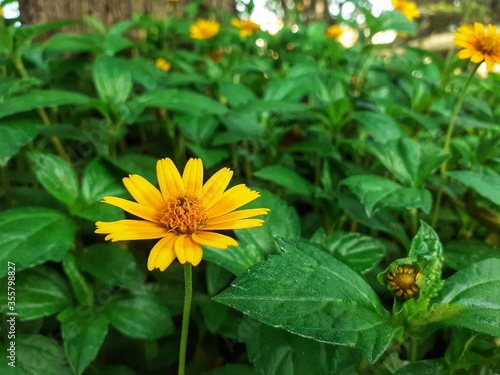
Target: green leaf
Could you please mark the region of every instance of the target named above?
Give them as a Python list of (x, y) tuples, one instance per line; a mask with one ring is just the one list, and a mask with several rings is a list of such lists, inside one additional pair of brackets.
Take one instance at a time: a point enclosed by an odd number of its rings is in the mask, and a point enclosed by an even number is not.
[(255, 176), (264, 180), (270, 181), (275, 183), (288, 189), (292, 192), (309, 196), (311, 196), (314, 191), (314, 186), (307, 180), (294, 171), (290, 169), (277, 165), (273, 166), (268, 166), (263, 168), (259, 170), (254, 173)]
[(243, 105), (256, 99), (254, 93), (249, 88), (244, 85), (240, 83), (235, 83), (228, 81), (219, 81), (219, 90), (221, 95), (226, 99), (230, 106), (237, 107)]
[(344, 264), (313, 245), (298, 241), (282, 239), (278, 241), (284, 253), (270, 256), (267, 261), (254, 266), (247, 272), (239, 276), (229, 289), (214, 297), (215, 301), (223, 303), (267, 324), (319, 341), (351, 347), (361, 352), (372, 364), (386, 351), (394, 337), (402, 332), (402, 327), (393, 325), (390, 321), (390, 314), (385, 310), (376, 294), (361, 276)]
[(139, 268), (135, 259), (128, 250), (113, 244), (101, 243), (103, 244), (95, 244), (88, 247), (84, 251), (77, 254), (76, 259), (78, 266), (98, 279), (109, 285), (118, 286), (134, 289), (139, 288), (143, 283), (145, 279), (145, 275)]
[(73, 211), (74, 215), (84, 218), (91, 221), (111, 221), (123, 219), (124, 215), (121, 209), (100, 202), (104, 196), (111, 196), (126, 197), (126, 191), (123, 185), (109, 169), (101, 159), (93, 159), (87, 166), (82, 177), (81, 192), (76, 208)]
[(96, 89), (100, 99), (105, 102), (117, 100), (124, 102), (128, 99), (132, 89), (132, 79), (129, 71), (126, 67), (126, 62), (120, 59), (108, 56), (101, 55), (94, 61), (93, 70), (93, 78)]
[(402, 130), (398, 123), (394, 121), (392, 117), (382, 113), (362, 111), (352, 113), (349, 117), (349, 119), (353, 119), (359, 122), (371, 135), (377, 142), (384, 142), (388, 140), (393, 140), (399, 138), (404, 135)]
[(14, 120), (12, 121), (3, 121), (0, 125), (0, 167), (5, 167), (10, 159), (17, 154), (24, 145), (34, 140), (34, 139), (43, 127), (40, 123), (30, 120)]
[(500, 206), (500, 191), (497, 186), (500, 186), (500, 176), (487, 175), (470, 171), (451, 171), (446, 173), (446, 175), (458, 181), (466, 186), (470, 188), (482, 196), (488, 199), (496, 204)]
[(346, 232), (340, 231), (328, 234), (328, 236), (322, 229), (320, 233), (315, 234), (311, 241), (323, 247), (333, 256), (349, 266), (357, 272), (361, 273), (365, 273), (376, 267), (385, 255), (387, 251), (386, 246), (380, 241), (375, 238), (357, 233)]
[(98, 312), (92, 311), (92, 315), (85, 314), (77, 308), (69, 308), (58, 315), (58, 319), (61, 323), (61, 328), (65, 351), (73, 370), (77, 375), (81, 375), (88, 366), (96, 357), (107, 335), (108, 331), (109, 322), (105, 314)]
[[(109, 160), (115, 166), (128, 174), (138, 174), (145, 178), (154, 185), (157, 185), (156, 166), (158, 159), (147, 155), (135, 154), (132, 153), (128, 154), (122, 154), (117, 156), (117, 157)], [(106, 195), (116, 195), (116, 193), (114, 194), (106, 193)], [(123, 184), (120, 181), (120, 184), (123, 188)], [(116, 184), (116, 178), (115, 181)]]
[(429, 191), (424, 188), (410, 188), (404, 187), (397, 183), (384, 177), (375, 175), (355, 175), (347, 178), (341, 181), (341, 184), (348, 186), (352, 193), (357, 196), (365, 207), (368, 217), (379, 207), (397, 207), (409, 209), (420, 208), (425, 213), (429, 213), (432, 207), (432, 197)]
[[(195, 144), (198, 145), (208, 141), (213, 135), (219, 125), (219, 120), (214, 116), (198, 116), (186, 113), (180, 113), (175, 115), (175, 120), (178, 125), (178, 129), (191, 141)], [(202, 158), (205, 165), (206, 163), (205, 159)]]
[(450, 370), (444, 360), (440, 358), (441, 359), (435, 359), (418, 361), (414, 363), (409, 364), (397, 370), (393, 375), (450, 375)]
[[(29, 320), (36, 319), (57, 313), (72, 305), (71, 295), (65, 279), (56, 271), (50, 268), (43, 266), (22, 272), (16, 273), (15, 285), (16, 299), (15, 310), (21, 320)], [(0, 305), (3, 312), (12, 311), (9, 307), (7, 300), (7, 293), (0, 294)], [(7, 279), (2, 279), (2, 290), (7, 291)]]
[(165, 336), (174, 332), (174, 325), (169, 311), (152, 295), (144, 294), (116, 299), (106, 306), (106, 311), (112, 325), (119, 331), (125, 335), (133, 338), (148, 339), (156, 339)]
[(76, 229), (72, 221), (67, 217), (54, 210), (28, 207), (12, 209), (0, 212), (0, 247), (2, 251), (0, 255), (0, 277), (4, 277), (7, 273), (7, 265), (9, 261), (15, 263), (17, 271), (32, 267), (50, 260), (55, 261), (61, 261), (73, 243)]
[(446, 279), (444, 286), (438, 299), (438, 303), (456, 304), (464, 306), (468, 308), (451, 319), (446, 320), (447, 325), (464, 327), (500, 338), (500, 274), (498, 271), (500, 268), (500, 259), (492, 258), (475, 263)]
[(265, 259), (261, 251), (257, 248), (255, 244), (240, 243), (238, 247), (232, 247), (226, 250), (217, 249), (209, 247), (204, 247), (203, 255), (203, 259), (216, 264), (226, 269), (236, 275), (240, 275), (253, 265)]
[[(270, 209), (268, 215), (262, 217), (265, 221), (264, 226), (235, 231), (237, 238), (245, 243), (242, 246), (251, 253), (255, 250), (248, 248), (248, 245), (254, 245), (257, 250), (262, 254), (266, 255), (277, 252), (278, 247), (274, 239), (275, 237), (294, 238), (299, 237), (301, 231), (299, 218), (295, 208), (288, 205), (287, 202), (274, 195), (267, 190), (259, 189), (260, 197), (244, 207), (247, 208), (257, 208), (261, 207)], [(229, 269), (232, 273), (234, 269)], [(257, 258), (251, 257), (255, 260)]]
[[(67, 360), (62, 346), (54, 339), (38, 334), (20, 334), (16, 336), (15, 345), (15, 367), (8, 366), (9, 359), (6, 355), (2, 355), (0, 361), (0, 365), (2, 369), (2, 375), (74, 375)], [(3, 353), (8, 353), (9, 345), (0, 345)]]
[(241, 364), (235, 364), (229, 363), (222, 367), (217, 368), (208, 372), (204, 373), (204, 375), (232, 375), (236, 374), (241, 375), (257, 375), (257, 372), (252, 368), (248, 366)]
[(71, 210), (78, 198), (79, 189), (77, 176), (70, 164), (58, 156), (50, 154), (46, 154), (36, 151), (30, 151), (28, 155), (33, 164), (33, 171), (38, 180), (47, 192), (64, 204)]
[(227, 112), (227, 108), (215, 100), (208, 96), (185, 90), (167, 89), (162, 89), (158, 90), (154, 90), (140, 96), (136, 99), (136, 103), (141, 106), (148, 107), (156, 107), (170, 110), (190, 113), (201, 116), (208, 114), (212, 114), (221, 115)]
[(356, 365), (360, 360), (360, 355), (353, 350), (312, 340), (257, 322), (246, 341), (249, 359), (254, 365), (260, 375), (299, 375), (310, 374), (313, 368), (315, 375), (323, 375), (357, 373)]
[(454, 241), (446, 243), (444, 247), (445, 264), (455, 270), (460, 270), (469, 266), (470, 264), (475, 263), (488, 258), (496, 258), (500, 259), (500, 253), (498, 249), (482, 241), (476, 240), (462, 240), (460, 241)]
[(63, 269), (69, 280), (71, 284), (76, 297), (79, 303), (84, 306), (93, 306), (94, 300), (94, 295), (92, 287), (88, 284), (84, 277), (80, 272), (77, 265), (75, 257), (72, 253), (68, 253), (63, 260)]
[(91, 103), (92, 99), (84, 95), (70, 91), (56, 90), (35, 90), (26, 94), (16, 96), (5, 100), (0, 108), (0, 118), (38, 108), (59, 106), (62, 105), (85, 105)]
[(256, 100), (246, 104), (238, 107), (238, 112), (270, 112), (283, 114), (287, 114), (301, 112), (305, 112), (309, 110), (308, 106), (300, 103), (296, 103), (285, 101), (260, 100)]
[(210, 149), (206, 147), (199, 146), (192, 144), (187, 143), (187, 147), (193, 152), (193, 154), (197, 157), (202, 159), (205, 168), (210, 168), (214, 166), (223, 160), (229, 158), (229, 153), (227, 149)]

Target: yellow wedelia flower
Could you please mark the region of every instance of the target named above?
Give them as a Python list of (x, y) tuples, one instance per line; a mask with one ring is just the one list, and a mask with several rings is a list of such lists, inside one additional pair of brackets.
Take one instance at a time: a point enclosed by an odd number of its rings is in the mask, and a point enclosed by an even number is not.
[(333, 24), (333, 25), (328, 26), (326, 30), (325, 35), (327, 38), (331, 38), (331, 39), (340, 37), (341, 36), (344, 34), (344, 30), (341, 26), (337, 24)]
[(415, 19), (420, 17), (420, 12), (414, 2), (405, 0), (392, 0), (392, 4), (396, 10), (400, 12), (405, 16), (411, 21)]
[(162, 57), (158, 57), (155, 61), (155, 66), (164, 72), (166, 72), (170, 71), (171, 67), (171, 63), (166, 60), (166, 59)]
[(240, 30), (239, 35), (242, 37), (252, 36), (254, 31), (260, 30), (260, 26), (249, 19), (245, 20), (241, 20), (234, 18), (231, 21), (231, 25), (239, 29)]
[(105, 240), (118, 241), (149, 239), (160, 239), (151, 250), (148, 260), (148, 270), (158, 268), (163, 272), (176, 257), (182, 265), (187, 262), (195, 266), (199, 264), (202, 258), (202, 244), (223, 250), (230, 246), (237, 246), (237, 242), (232, 238), (212, 231), (250, 228), (261, 226), (265, 221), (252, 217), (266, 214), (270, 211), (265, 208), (235, 210), (259, 197), (259, 193), (251, 190), (243, 184), (237, 185), (224, 192), (234, 173), (228, 168), (222, 168), (203, 185), (203, 167), (201, 159), (189, 159), (181, 176), (171, 159), (167, 158), (157, 161), (157, 176), (159, 190), (140, 175), (131, 175), (123, 180), (125, 186), (136, 202), (109, 196), (104, 197), (102, 202), (116, 206), (143, 220), (132, 220), (128, 219), (111, 222), (96, 222), (96, 233), (107, 234)]
[(199, 19), (193, 24), (189, 28), (189, 32), (191, 38), (199, 40), (203, 40), (212, 38), (218, 34), (220, 30), (220, 23), (216, 21), (212, 20), (203, 19)]
[(454, 44), (464, 49), (459, 51), (457, 55), (459, 59), (465, 59), (469, 58), (474, 63), (480, 63), (485, 61), (488, 72), (491, 72), (495, 63), (500, 63), (500, 35), (495, 26), (489, 24), (486, 31), (483, 24), (475, 21), (474, 25), (464, 25), (460, 26), (454, 35), (455, 37)]

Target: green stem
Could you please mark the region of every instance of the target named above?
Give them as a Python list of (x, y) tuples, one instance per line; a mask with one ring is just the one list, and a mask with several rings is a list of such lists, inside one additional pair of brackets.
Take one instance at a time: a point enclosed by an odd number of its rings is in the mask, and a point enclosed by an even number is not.
[(189, 324), (192, 296), (192, 265), (189, 263), (184, 264), (185, 291), (183, 313), (181, 333), (181, 337), (179, 353), (179, 360), (178, 375), (184, 375), (185, 373), (186, 353)]
[(416, 339), (412, 338), (410, 344), (409, 362), (413, 363), (417, 361), (418, 351), (418, 342)]
[[(450, 150), (450, 145), (456, 121), (464, 100), (467, 89), (473, 77), (479, 66), (477, 63), (473, 69), (472, 69), (468, 78), (463, 88), (454, 110), (450, 119), (446, 135), (443, 151), (446, 154), (448, 154)], [(437, 193), (433, 216), (432, 219), (432, 227), (436, 226), (439, 215), (445, 178), (445, 173), (447, 169), (447, 161), (444, 161), (441, 166), (440, 171), (440, 181)]]

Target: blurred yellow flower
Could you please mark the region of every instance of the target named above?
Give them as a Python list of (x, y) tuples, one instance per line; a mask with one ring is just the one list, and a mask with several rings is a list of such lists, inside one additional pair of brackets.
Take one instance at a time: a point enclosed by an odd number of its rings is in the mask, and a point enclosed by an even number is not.
[(3, 16), (3, 7), (0, 6), (0, 18), (4, 17)]
[(337, 24), (334, 24), (327, 27), (325, 35), (328, 38), (336, 38), (341, 36), (344, 34), (344, 30), (341, 26)]
[(405, 16), (411, 21), (415, 19), (420, 17), (420, 12), (414, 2), (405, 0), (392, 0), (392, 4), (396, 10), (400, 12)]
[(254, 30), (255, 31), (260, 30), (260, 26), (249, 19), (245, 20), (241, 20), (234, 18), (231, 21), (231, 25), (239, 29), (241, 33), (239, 33), (241, 37), (245, 37), (253, 35)]
[(166, 60), (166, 59), (162, 57), (158, 57), (155, 61), (155, 63), (156, 67), (157, 67), (164, 72), (166, 72), (170, 71), (171, 67), (171, 63)]
[(203, 167), (201, 159), (189, 159), (181, 176), (171, 159), (167, 158), (157, 161), (157, 177), (159, 189), (139, 175), (131, 175), (123, 180), (125, 186), (136, 202), (109, 196), (104, 197), (102, 202), (116, 206), (143, 220), (132, 220), (128, 219), (111, 222), (96, 222), (96, 233), (107, 234), (105, 240), (118, 241), (149, 239), (160, 239), (151, 250), (148, 260), (148, 270), (158, 268), (163, 272), (176, 257), (182, 265), (187, 262), (195, 266), (199, 264), (202, 258), (202, 244), (224, 250), (229, 246), (238, 246), (233, 238), (213, 231), (250, 228), (261, 226), (265, 221), (252, 217), (267, 214), (269, 210), (265, 208), (258, 208), (233, 211), (259, 197), (259, 193), (251, 190), (243, 184), (237, 185), (225, 191), (234, 173), (229, 168), (222, 168), (203, 185)]
[(203, 40), (212, 38), (218, 34), (220, 30), (220, 23), (216, 21), (204, 19), (200, 19), (195, 22), (197, 23), (192, 24), (189, 28), (190, 37), (194, 39)]
[(485, 61), (488, 72), (492, 72), (495, 62), (500, 64), (500, 35), (495, 26), (489, 24), (486, 31), (483, 24), (475, 21), (474, 25), (464, 25), (460, 26), (454, 35), (455, 37), (454, 44), (464, 49), (459, 51), (457, 55), (459, 59), (465, 59), (470, 58), (470, 61), (474, 63), (480, 63)]

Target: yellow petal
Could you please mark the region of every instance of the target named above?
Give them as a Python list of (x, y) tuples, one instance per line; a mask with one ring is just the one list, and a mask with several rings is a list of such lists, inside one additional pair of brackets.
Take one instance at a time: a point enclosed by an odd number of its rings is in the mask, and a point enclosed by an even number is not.
[(207, 210), (212, 207), (223, 194), (229, 183), (232, 177), (233, 173), (229, 168), (223, 168), (215, 173), (204, 185), (202, 189), (201, 197), (202, 203)]
[(155, 268), (159, 268), (163, 272), (172, 262), (176, 258), (176, 254), (174, 250), (174, 245), (177, 235), (173, 233), (169, 233), (159, 241), (156, 244), (151, 251), (148, 260), (148, 270), (151, 271)]
[(483, 61), (484, 59), (484, 54), (480, 52), (476, 51), (471, 57), (471, 61), (474, 63), (479, 63)]
[(207, 224), (203, 229), (208, 231), (211, 230), (223, 230), (242, 229), (262, 226), (265, 220), (257, 219), (243, 219), (241, 220), (235, 220), (235, 221), (218, 224), (209, 225)]
[(199, 231), (192, 234), (192, 239), (202, 245), (208, 246), (220, 249), (225, 249), (229, 246), (237, 246), (238, 244), (233, 238), (218, 233), (203, 231)]
[(181, 264), (185, 264), (187, 259), (186, 254), (186, 247), (184, 246), (185, 238), (188, 236), (184, 235), (179, 235), (181, 236), (178, 236), (174, 244), (174, 248), (177, 258)]
[(139, 220), (126, 220), (128, 219), (111, 222), (97, 222), (96, 224), (97, 228), (94, 233), (104, 234), (108, 234), (105, 238), (105, 240), (111, 240), (112, 242), (119, 241), (131, 240), (152, 239), (164, 237), (169, 231), (162, 225), (147, 221)]
[(488, 23), (487, 32), (489, 35), (493, 35), (497, 34), (497, 30), (496, 26), (492, 25), (493, 24), (489, 24)]
[(457, 57), (460, 59), (466, 59), (471, 57), (472, 56), (472, 52), (471, 51), (467, 49), (463, 49), (457, 53)]
[(194, 242), (189, 236), (185, 235), (181, 235), (176, 239), (174, 246), (175, 252), (180, 263), (184, 264), (187, 262), (191, 263), (194, 266), (198, 265), (201, 260), (202, 256), (202, 249), (200, 244)]
[(484, 26), (483, 24), (479, 22), (475, 22), (474, 25), (474, 27), (475, 33), (480, 35), (484, 34)]
[(157, 163), (157, 177), (160, 189), (164, 199), (168, 199), (169, 195), (173, 194), (174, 195), (184, 192), (184, 185), (180, 175), (177, 169), (171, 159), (166, 158), (164, 159), (160, 159)]
[(121, 198), (108, 196), (103, 198), (102, 202), (118, 207), (130, 213), (143, 219), (148, 220), (154, 222), (159, 222), (158, 211), (148, 206), (133, 202)]
[(186, 164), (185, 168), (183, 172), (182, 179), (187, 193), (192, 194), (196, 196), (200, 194), (203, 182), (203, 167), (201, 159), (197, 159), (191, 158)]
[(256, 208), (252, 209), (248, 209), (231, 212), (217, 217), (210, 217), (207, 221), (208, 225), (224, 223), (230, 221), (250, 218), (255, 216), (266, 215), (270, 210), (266, 208)]
[(491, 72), (493, 70), (494, 62), (492, 58), (488, 55), (486, 55), (485, 58), (486, 67), (488, 72)]
[(163, 200), (161, 194), (156, 187), (140, 175), (129, 175), (129, 177), (122, 180), (125, 186), (134, 199), (139, 203), (156, 209), (160, 209), (163, 204)]
[(251, 190), (243, 184), (240, 184), (226, 191), (214, 205), (207, 212), (207, 217), (215, 217), (220, 216), (236, 209), (243, 206), (248, 203), (256, 199), (260, 196), (258, 192)]

